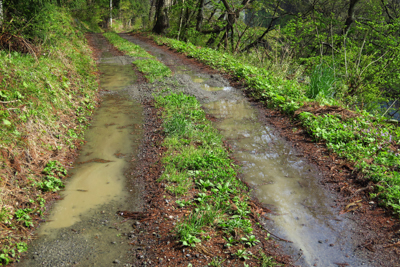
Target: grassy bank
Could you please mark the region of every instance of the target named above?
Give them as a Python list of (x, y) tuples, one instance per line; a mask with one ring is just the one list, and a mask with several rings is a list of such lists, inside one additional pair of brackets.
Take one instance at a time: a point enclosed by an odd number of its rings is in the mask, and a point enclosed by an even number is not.
[(237, 177), (237, 167), (229, 157), (229, 153), (225, 148), (222, 141), (222, 137), (207, 119), (199, 103), (194, 97), (185, 95), (173, 93), (165, 96), (157, 96), (155, 100), (156, 106), (162, 108), (163, 127), (166, 136), (162, 145), (167, 149), (164, 155), (163, 162), (165, 170), (159, 180), (164, 181), (167, 185), (166, 190), (177, 196), (176, 204), (178, 208), (189, 208), (190, 213), (175, 226), (174, 233), (182, 245), (194, 247), (208, 247), (215, 242), (223, 241), (226, 252), (239, 259), (246, 260), (250, 258), (255, 259), (263, 266), (274, 266), (274, 262), (271, 257), (266, 257), (260, 246), (260, 242), (253, 233), (253, 227), (257, 227), (250, 218), (258, 219), (259, 214), (251, 209), (249, 193), (247, 188)]
[(245, 82), (250, 88), (252, 97), (264, 103), (269, 107), (277, 108), (300, 122), (313, 137), (319, 142), (324, 142), (331, 151), (353, 163), (360, 172), (361, 178), (374, 183), (374, 192), (371, 197), (379, 199), (380, 203), (391, 208), (398, 215), (400, 211), (400, 175), (399, 170), (400, 158), (399, 154), (400, 136), (400, 131), (398, 127), (386, 122), (386, 118), (373, 116), (364, 111), (351, 111), (341, 106), (336, 100), (322, 98), (317, 102), (306, 97), (308, 88), (294, 80), (284, 79), (265, 69), (258, 68), (238, 59), (231, 55), (208, 48), (197, 47), (191, 44), (159, 36), (152, 36), (159, 45), (163, 44), (198, 60), (216, 69), (229, 73)]
[[(70, 164), (75, 150), (81, 142), (83, 134), (95, 104), (95, 93), (98, 86), (96, 79), (96, 66), (91, 57), (91, 52), (82, 33), (66, 10), (47, 5), (35, 18), (39, 23), (32, 25), (32, 35), (46, 38), (31, 44), (37, 53), (23, 54), (18, 52), (0, 51), (0, 195), (1, 199), (0, 220), (0, 263), (5, 264), (17, 260), (20, 253), (26, 250), (26, 243), (31, 238), (30, 233), (38, 223), (39, 218), (45, 209), (45, 200), (52, 197), (52, 193), (63, 187), (63, 179), (66, 173), (65, 166)], [(19, 36), (24, 39), (31, 36)]]
[(137, 66), (138, 70), (143, 73), (149, 82), (153, 82), (157, 79), (165, 77), (171, 76), (171, 70), (166, 66), (160, 62), (153, 56), (148, 53), (141, 47), (128, 41), (112, 31), (107, 33), (103, 34), (116, 48), (128, 55), (139, 59), (134, 60), (132, 63)]

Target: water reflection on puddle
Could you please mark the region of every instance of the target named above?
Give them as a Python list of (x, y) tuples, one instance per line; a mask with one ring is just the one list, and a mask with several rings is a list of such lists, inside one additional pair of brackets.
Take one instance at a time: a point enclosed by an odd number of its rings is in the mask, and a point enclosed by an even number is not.
[(99, 65), (99, 69), (101, 73), (100, 80), (100, 84), (102, 89), (110, 90), (115, 91), (119, 91), (131, 84), (136, 79), (135, 74), (133, 70), (132, 65), (122, 65), (110, 63), (104, 63)]
[(228, 86), (221, 87), (211, 86), (207, 84), (207, 79), (200, 77), (193, 72), (194, 71), (187, 70), (183, 68), (178, 68), (178, 70), (174, 73), (178, 74), (182, 74), (190, 76), (191, 80), (196, 83), (198, 83), (203, 90), (208, 91), (232, 91), (233, 89), (232, 87)]
[(65, 190), (61, 195), (65, 198), (56, 204), (53, 210), (50, 218), (50, 222), (44, 225), (41, 230), (44, 232), (48, 229), (67, 227), (72, 225), (79, 220), (80, 215), (99, 205), (107, 203), (113, 200), (118, 200), (126, 198), (126, 192), (123, 190), (125, 186), (125, 180), (123, 172), (132, 156), (132, 148), (133, 142), (131, 133), (141, 124), (141, 120), (134, 119), (140, 116), (141, 111), (140, 107), (131, 101), (123, 100), (118, 97), (113, 96), (109, 96), (105, 98), (101, 108), (97, 110), (90, 128), (87, 132), (85, 136), (87, 143), (81, 151), (81, 155), (77, 160), (73, 170), (71, 179), (69, 179)]
[[(121, 201), (125, 199), (128, 194), (125, 189), (126, 180), (123, 173), (132, 157), (132, 152), (135, 141), (140, 137), (140, 126), (142, 122), (142, 109), (140, 104), (129, 100), (117, 94), (103, 96), (100, 108), (95, 111), (91, 125), (85, 134), (86, 143), (81, 149), (79, 158), (75, 162), (73, 170), (70, 170), (71, 177), (68, 179), (65, 190), (61, 193), (63, 200), (56, 203), (53, 208), (48, 222), (39, 229), (41, 234), (47, 233), (52, 229), (68, 227), (79, 221), (81, 216), (96, 207), (116, 200)], [(99, 64), (100, 76), (100, 82), (102, 89), (109, 91), (119, 91), (134, 82), (136, 78), (131, 64), (125, 64), (109, 63), (113, 61), (122, 61), (117, 57), (107, 57), (104, 63)], [(105, 52), (102, 57), (109, 56), (109, 52)]]
[(306, 162), (285, 142), (272, 132), (270, 128), (259, 123), (257, 111), (249, 105), (248, 101), (220, 101), (204, 105), (217, 119), (216, 125), (234, 148), (234, 157), (243, 164), (242, 171), (247, 182), (253, 186), (256, 195), (260, 201), (270, 207), (276, 214), (268, 216), (275, 222), (269, 226), (275, 228), (274, 232), (294, 242), (292, 254), (297, 254), (301, 248), (305, 261), (295, 263), (310, 267), (316, 263), (320, 266), (335, 266), (333, 262), (352, 262), (344, 255), (353, 253), (341, 240), (344, 224), (339, 221), (331, 207), (332, 201), (320, 188), (317, 183), (317, 174), (313, 167)]

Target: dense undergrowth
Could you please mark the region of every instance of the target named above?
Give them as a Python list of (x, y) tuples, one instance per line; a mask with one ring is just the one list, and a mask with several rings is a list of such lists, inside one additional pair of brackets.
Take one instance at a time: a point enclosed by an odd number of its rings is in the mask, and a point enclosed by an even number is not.
[(319, 98), (318, 102), (307, 97), (308, 87), (300, 84), (296, 81), (282, 78), (267, 70), (255, 67), (227, 53), (223, 53), (209, 48), (198, 47), (192, 44), (179, 41), (159, 36), (153, 36), (154, 40), (160, 45), (164, 44), (176, 50), (205, 63), (216, 69), (227, 72), (244, 81), (251, 88), (253, 97), (271, 107), (278, 108), (288, 115), (298, 119), (311, 135), (319, 142), (323, 141), (331, 151), (355, 164), (363, 180), (374, 182), (374, 193), (371, 193), (371, 197), (377, 197), (384, 206), (391, 207), (396, 214), (400, 214), (400, 175), (399, 170), (400, 158), (399, 154), (400, 136), (400, 131), (398, 127), (386, 122), (385, 117), (375, 117), (365, 111), (350, 111), (343, 107), (338, 106), (338, 102), (333, 99)]
[(88, 118), (95, 106), (95, 95), (98, 85), (96, 79), (96, 66), (91, 57), (91, 52), (79, 27), (66, 10), (47, 4), (31, 22), (31, 34), (36, 36), (36, 55), (5, 51), (0, 51), (0, 194), (0, 265), (17, 260), (20, 253), (27, 249), (26, 243), (31, 237), (30, 233), (45, 208), (45, 201), (56, 191), (63, 187), (63, 178), (66, 173), (64, 166), (69, 164), (77, 147), (81, 142), (84, 131), (88, 124)]
[[(177, 224), (175, 228), (175, 233), (182, 245), (194, 247), (200, 243), (206, 246), (208, 240), (222, 236), (225, 241), (225, 247), (233, 251), (232, 255), (245, 260), (253, 255), (245, 249), (256, 245), (260, 242), (253, 233), (253, 225), (249, 217), (257, 215), (252, 212), (249, 203), (250, 198), (247, 187), (237, 178), (237, 167), (229, 157), (228, 153), (222, 141), (222, 137), (207, 119), (198, 101), (192, 96), (172, 93), (165, 96), (161, 95), (155, 97), (156, 107), (162, 107), (163, 126), (166, 136), (162, 145), (168, 149), (164, 154), (163, 162), (165, 170), (160, 179), (167, 183), (167, 190), (179, 197), (176, 202), (179, 207), (190, 207), (192, 211), (185, 219)], [(261, 257), (261, 262), (267, 262), (271, 263), (264, 266), (274, 266), (273, 261), (267, 257)]]
[(153, 56), (146, 52), (144, 49), (137, 45), (132, 43), (113, 32), (109, 32), (103, 34), (111, 43), (121, 51), (130, 56), (137, 58), (133, 62), (137, 67), (140, 72), (144, 73), (149, 82), (153, 82), (158, 79), (165, 77), (171, 76), (171, 70), (166, 66), (160, 62)]

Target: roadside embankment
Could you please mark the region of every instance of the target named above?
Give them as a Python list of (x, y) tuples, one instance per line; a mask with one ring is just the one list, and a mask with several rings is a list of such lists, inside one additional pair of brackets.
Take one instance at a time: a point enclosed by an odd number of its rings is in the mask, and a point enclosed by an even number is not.
[(41, 23), (35, 29), (46, 37), (39, 45), (30, 44), (32, 53), (26, 54), (18, 52), (0, 51), (0, 190), (1, 207), (0, 212), (0, 263), (8, 263), (18, 259), (21, 252), (26, 251), (28, 241), (32, 238), (31, 233), (40, 221), (40, 217), (46, 208), (46, 202), (56, 196), (53, 192), (60, 190), (63, 186), (63, 180), (66, 174), (66, 168), (75, 156), (75, 152), (82, 142), (83, 133), (87, 126), (89, 118), (96, 104), (96, 93), (98, 86), (96, 79), (97, 68), (91, 56), (91, 52), (82, 33), (74, 24), (74, 20), (66, 10), (49, 5), (41, 11), (37, 18)]

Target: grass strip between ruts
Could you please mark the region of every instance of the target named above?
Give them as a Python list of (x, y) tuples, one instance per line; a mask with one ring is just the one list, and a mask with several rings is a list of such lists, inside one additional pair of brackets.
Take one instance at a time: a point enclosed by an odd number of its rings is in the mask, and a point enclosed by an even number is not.
[(172, 73), (170, 69), (162, 63), (158, 61), (155, 57), (146, 52), (143, 48), (121, 37), (116, 33), (112, 32), (108, 32), (103, 34), (112, 44), (127, 55), (134, 57), (138, 57), (142, 59), (137, 59), (132, 62), (135, 66), (136, 65), (139, 71), (145, 74), (145, 76), (150, 82), (154, 82), (156, 79), (160, 79), (164, 77), (169, 77)]
[(267, 70), (255, 67), (238, 60), (234, 56), (208, 48), (197, 47), (191, 43), (187, 43), (173, 39), (153, 35), (152, 38), (160, 45), (165, 45), (196, 59), (218, 70), (225, 71), (246, 82), (251, 89), (253, 97), (271, 107), (278, 108), (287, 114), (299, 120), (309, 133), (316, 141), (325, 142), (328, 149), (353, 163), (360, 172), (362, 178), (372, 180), (375, 184), (375, 190), (371, 197), (379, 199), (381, 204), (393, 208), (395, 214), (400, 215), (400, 149), (400, 128), (387, 122), (383, 117), (374, 117), (365, 111), (354, 112), (338, 107), (332, 107), (345, 112), (337, 112), (332, 114), (312, 112), (317, 109), (332, 108), (328, 106), (322, 106), (316, 105), (316, 109), (311, 107), (316, 103), (305, 96), (306, 87), (301, 85), (297, 81), (280, 78)]
[(195, 247), (198, 243), (205, 243), (211, 239), (222, 235), (226, 242), (225, 247), (235, 246), (236, 251), (233, 255), (245, 259), (251, 255), (245, 249), (260, 243), (253, 234), (253, 226), (249, 216), (254, 216), (250, 208), (248, 188), (237, 177), (237, 167), (229, 157), (229, 154), (222, 141), (222, 137), (207, 118), (194, 96), (173, 93), (168, 95), (160, 95), (155, 97), (156, 107), (162, 107), (163, 126), (166, 136), (162, 145), (167, 149), (164, 155), (163, 162), (165, 170), (159, 179), (167, 183), (167, 190), (182, 198), (175, 202), (181, 207), (190, 207), (192, 211), (185, 219), (177, 224), (175, 228), (175, 234), (183, 245)]

